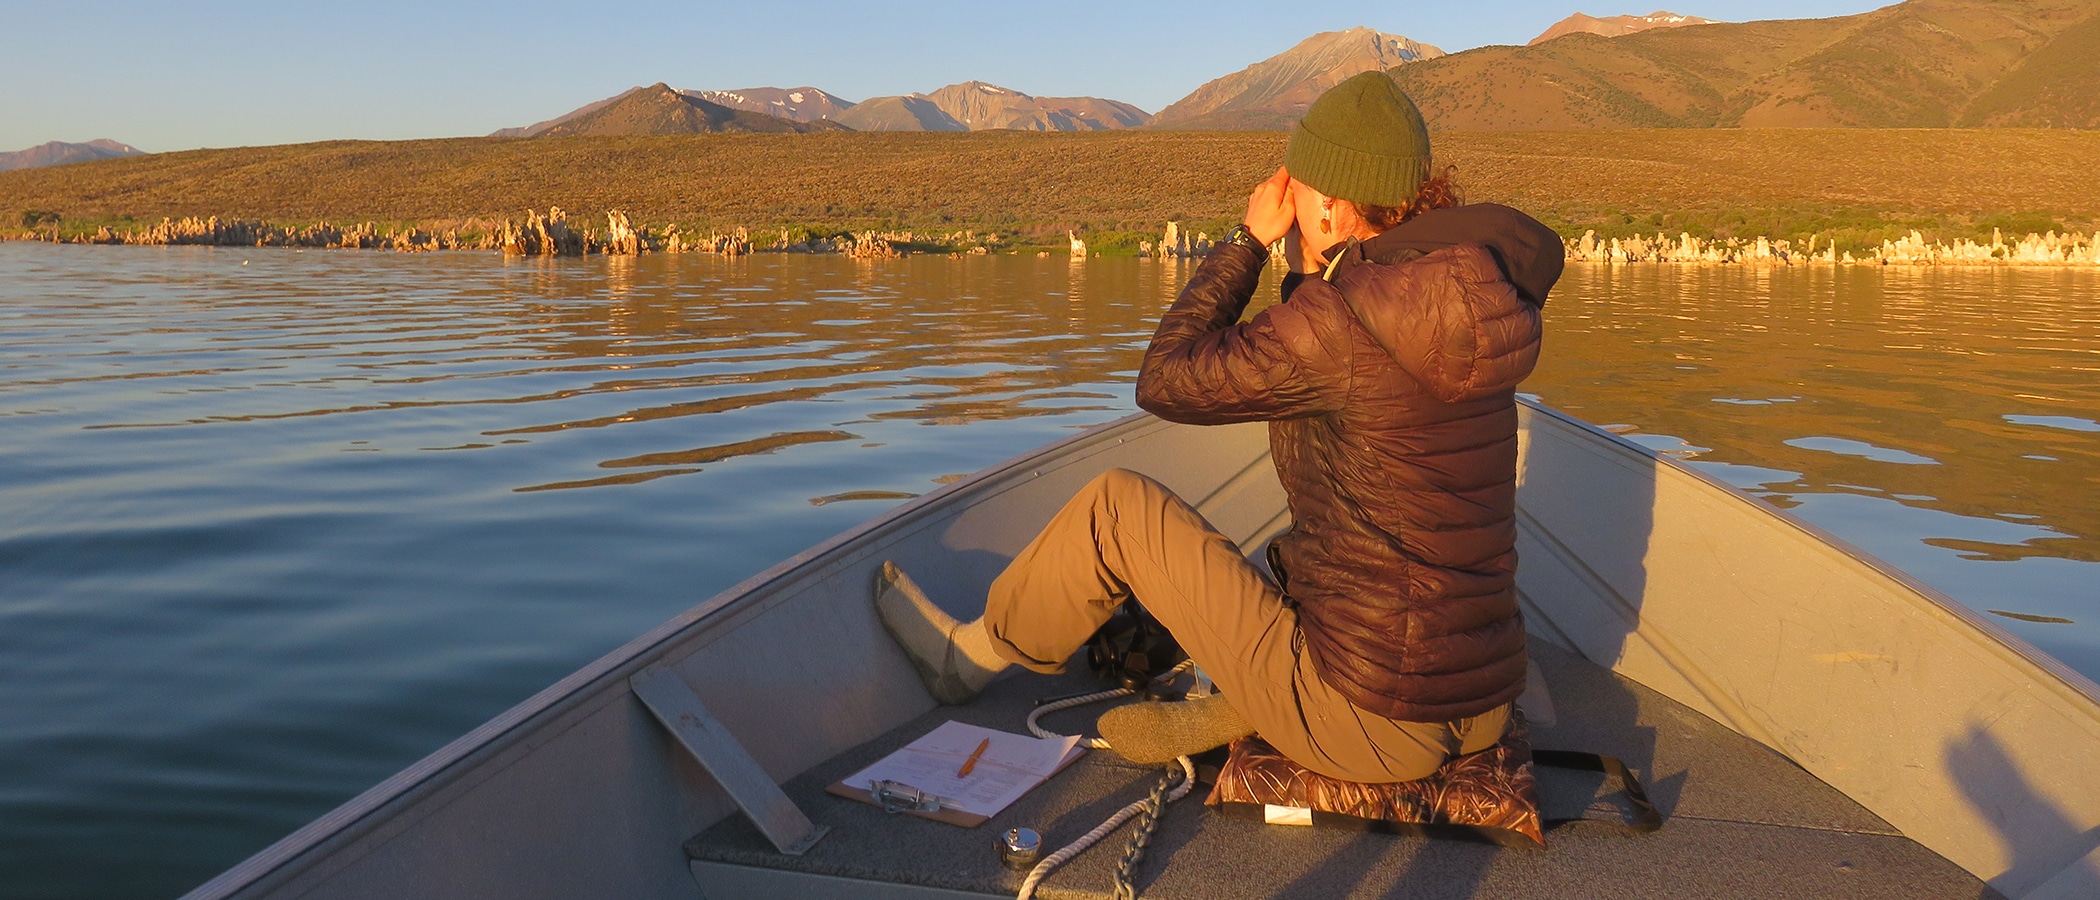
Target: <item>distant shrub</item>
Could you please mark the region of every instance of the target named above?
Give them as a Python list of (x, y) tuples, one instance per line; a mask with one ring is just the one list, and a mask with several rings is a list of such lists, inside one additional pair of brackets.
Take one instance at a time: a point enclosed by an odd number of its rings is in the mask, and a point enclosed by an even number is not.
[(1994, 229), (2008, 235), (2038, 234), (2053, 231), (2061, 233), (2067, 230), (2065, 224), (2053, 216), (2037, 213), (2001, 213), (1983, 217), (1974, 224), (1979, 238), (1987, 238)]

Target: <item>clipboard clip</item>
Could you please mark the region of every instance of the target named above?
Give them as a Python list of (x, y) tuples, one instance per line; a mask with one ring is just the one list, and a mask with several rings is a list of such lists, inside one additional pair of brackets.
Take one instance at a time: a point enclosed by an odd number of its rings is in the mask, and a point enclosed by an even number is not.
[(941, 797), (900, 782), (889, 780), (876, 780), (871, 782), (869, 788), (871, 796), (884, 811), (891, 814), (908, 813), (929, 813), (938, 811), (942, 808)]

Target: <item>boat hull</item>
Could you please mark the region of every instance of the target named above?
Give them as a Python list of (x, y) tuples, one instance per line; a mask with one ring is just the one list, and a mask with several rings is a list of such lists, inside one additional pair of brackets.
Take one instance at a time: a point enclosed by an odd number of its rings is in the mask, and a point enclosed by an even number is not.
[[(700, 896), (679, 844), (735, 808), (630, 693), (627, 679), (646, 670), (675, 672), (772, 777), (782, 782), (933, 707), (908, 664), (881, 631), (867, 598), (876, 566), (895, 559), (955, 614), (972, 614), (990, 580), (1072, 493), (1103, 469), (1126, 466), (1161, 479), (1252, 552), (1289, 522), (1262, 425), (1190, 428), (1136, 415), (1002, 464), (906, 504), (727, 590), (589, 665), (196, 890), (191, 898), (430, 896)], [(2012, 898), (2100, 895), (2100, 793), (2078, 762), (2100, 757), (2100, 689), (1950, 601), (1812, 528), (1678, 464), (1557, 413), (1527, 403), (1521, 412), (1519, 588), (1533, 636), (1569, 648), (1775, 749)]]

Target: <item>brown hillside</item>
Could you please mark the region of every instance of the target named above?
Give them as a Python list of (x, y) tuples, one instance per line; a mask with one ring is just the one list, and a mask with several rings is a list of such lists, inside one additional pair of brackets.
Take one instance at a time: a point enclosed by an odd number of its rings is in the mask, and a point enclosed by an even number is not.
[(869, 98), (840, 114), (836, 121), (859, 132), (958, 132), (970, 130), (969, 126), (951, 116), (925, 95), (914, 94), (901, 96), (886, 96)]
[[(1784, 20), (1650, 30), (1613, 39), (1578, 33), (1529, 47), (1487, 47), (1391, 69), (1393, 76), (1421, 104), (1433, 129), (1488, 130), (1651, 127), (1944, 127), (1964, 120), (1963, 111), (1984, 97), (2021, 125), (2078, 117), (2051, 111), (2100, 93), (2100, 81), (2068, 86), (2052, 79), (2076, 74), (2092, 55), (2078, 55), (2080, 27), (2100, 14), (2100, 0), (1913, 0), (1869, 13), (1823, 20)], [(2038, 53), (2034, 75), (2020, 75)], [(2051, 55), (2060, 35), (2072, 40)]]
[(1141, 109), (1119, 101), (1090, 97), (1051, 98), (1037, 97), (978, 80), (944, 86), (926, 97), (946, 114), (972, 130), (1003, 129), (1038, 131), (1094, 131), (1136, 127), (1149, 122), (1150, 116)]
[[(621, 94), (598, 100), (551, 119), (543, 120), (528, 126), (503, 128), (490, 133), (489, 137), (536, 137), (554, 126), (613, 104), (625, 96), (626, 92)], [(635, 88), (630, 91), (641, 89)]]
[[(54, 210), (71, 223), (141, 224), (183, 215), (259, 218), (284, 223), (455, 222), (472, 217), (520, 217), (525, 209), (560, 205), (586, 221), (623, 208), (638, 222), (715, 226), (768, 226), (1041, 229), (1061, 236), (1063, 227), (1153, 230), (1172, 217), (1227, 224), (1243, 210), (1248, 188), (1279, 165), (1286, 135), (1279, 133), (1113, 131), (1057, 134), (1019, 132), (581, 137), (550, 141), (470, 138), (403, 142), (345, 142), (178, 152), (0, 174), (0, 221), (14, 222), (27, 210)], [(1454, 164), (1469, 199), (1510, 202), (1576, 234), (1588, 226), (1611, 232), (1677, 227), (1780, 236), (1846, 209), (1870, 227), (1912, 227), (1911, 220), (1973, 221), (1996, 214), (2036, 214), (2088, 228), (2100, 212), (2100, 132), (2029, 130), (1690, 130), (1444, 133), (1436, 137), (1439, 161)]]
[(820, 130), (837, 130), (841, 127), (829, 122), (805, 123), (770, 115), (730, 108), (685, 95), (661, 82), (651, 86), (631, 90), (606, 105), (554, 124), (540, 133), (541, 137), (699, 134), (710, 133), (804, 133)]
[(1753, 82), (1732, 100), (1739, 113), (1723, 117), (1723, 124), (1763, 127), (1869, 126), (1874, 127), (1941, 127), (1953, 125), (1968, 102), (2018, 67), (2026, 56), (2046, 46), (2054, 36), (2100, 11), (2094, 0), (1913, 0), (1897, 6), (1852, 18), (1859, 23), (1848, 35)]
[(2100, 129), (2100, 13), (2061, 34), (1972, 102), (1962, 115), (1962, 124), (1974, 126), (2009, 126)]

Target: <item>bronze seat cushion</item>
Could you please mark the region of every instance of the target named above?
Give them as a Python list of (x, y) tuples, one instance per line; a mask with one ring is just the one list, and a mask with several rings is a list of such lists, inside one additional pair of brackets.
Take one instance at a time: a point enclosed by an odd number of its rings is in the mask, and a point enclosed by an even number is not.
[(1486, 840), (1507, 846), (1544, 846), (1534, 763), (1528, 728), (1520, 712), (1513, 712), (1502, 740), (1489, 749), (1451, 759), (1430, 776), (1410, 782), (1371, 784), (1342, 781), (1305, 770), (1255, 735), (1235, 741), (1205, 804), (1226, 813), (1256, 817), (1278, 824), (1329, 825), (1426, 836)]

